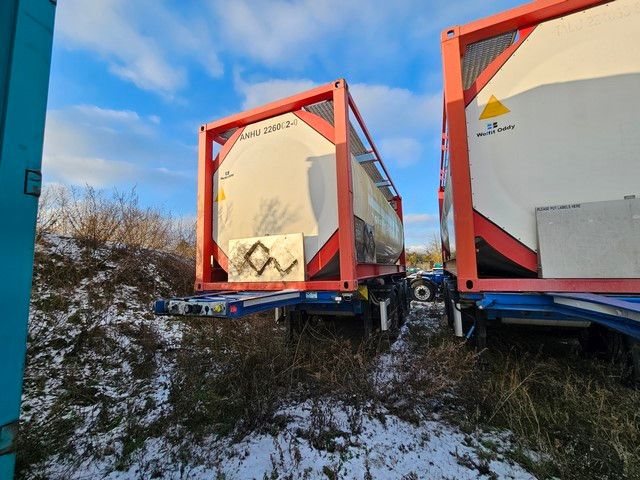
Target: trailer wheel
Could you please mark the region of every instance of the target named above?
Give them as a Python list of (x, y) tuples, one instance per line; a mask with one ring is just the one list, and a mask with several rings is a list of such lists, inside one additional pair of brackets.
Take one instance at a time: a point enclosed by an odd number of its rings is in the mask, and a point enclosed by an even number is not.
[(608, 332), (605, 328), (595, 324), (581, 330), (578, 334), (578, 341), (581, 347), (582, 353), (586, 356), (605, 356), (608, 352), (608, 344), (607, 340), (608, 336)]
[(436, 293), (437, 289), (436, 285), (431, 282), (427, 280), (421, 279), (416, 279), (411, 284), (411, 291), (413, 299), (420, 302), (430, 302), (434, 300)]

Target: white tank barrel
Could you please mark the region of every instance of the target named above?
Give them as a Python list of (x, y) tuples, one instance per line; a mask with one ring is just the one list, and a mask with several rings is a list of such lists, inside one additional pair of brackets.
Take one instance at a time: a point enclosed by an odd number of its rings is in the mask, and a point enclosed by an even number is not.
[[(236, 240), (279, 235), (293, 236), (299, 234), (303, 235), (304, 259), (306, 265), (316, 256), (338, 230), (338, 208), (335, 145), (293, 113), (287, 113), (245, 127), (227, 153), (214, 175), (213, 184), (213, 240), (228, 257), (232, 256), (229, 245)], [(398, 215), (362, 165), (352, 158), (352, 174), (356, 250), (359, 263), (395, 264), (403, 249), (403, 229)], [(337, 260), (316, 274), (315, 278), (338, 273)]]

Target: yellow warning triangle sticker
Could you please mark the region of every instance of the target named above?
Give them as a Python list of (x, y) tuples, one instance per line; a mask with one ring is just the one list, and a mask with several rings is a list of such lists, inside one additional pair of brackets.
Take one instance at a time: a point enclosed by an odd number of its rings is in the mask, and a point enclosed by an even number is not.
[(226, 197), (223, 189), (221, 187), (214, 201), (216, 202), (220, 202), (226, 199)]
[(505, 114), (511, 111), (505, 106), (492, 94), (490, 98), (479, 118), (480, 120), (494, 117)]

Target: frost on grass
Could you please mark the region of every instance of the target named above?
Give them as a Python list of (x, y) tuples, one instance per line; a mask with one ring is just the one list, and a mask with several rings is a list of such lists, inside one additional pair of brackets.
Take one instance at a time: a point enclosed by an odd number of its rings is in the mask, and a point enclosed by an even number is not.
[[(423, 421), (416, 424), (404, 421), (382, 408), (375, 409), (366, 413), (344, 404), (327, 400), (292, 405), (278, 413), (287, 419), (286, 427), (275, 435), (253, 433), (231, 448), (219, 468), (232, 478), (262, 478), (265, 474), (270, 478), (345, 478), (349, 479), (440, 478), (472, 479), (479, 478), (533, 478), (522, 469), (507, 462), (503, 456), (482, 457), (478, 449), (479, 442), (464, 435), (453, 427), (437, 420)], [(503, 449), (506, 444), (495, 436), (491, 439)]]
[(25, 478), (83, 479), (184, 478), (202, 479), (289, 478), (369, 479), (388, 478), (531, 478), (526, 471), (509, 459), (510, 441), (508, 433), (463, 432), (446, 421), (446, 400), (456, 395), (457, 377), (468, 373), (474, 354), (456, 343), (442, 339), (441, 306), (416, 304), (394, 343), (383, 348), (366, 346), (356, 351), (347, 343), (320, 334), (294, 352), (284, 346), (282, 328), (266, 318), (238, 323), (157, 319), (150, 312), (153, 298), (188, 294), (192, 284), (192, 265), (179, 258), (150, 250), (128, 250), (116, 245), (88, 249), (71, 239), (48, 235), (37, 246), (19, 453), (18, 475)]

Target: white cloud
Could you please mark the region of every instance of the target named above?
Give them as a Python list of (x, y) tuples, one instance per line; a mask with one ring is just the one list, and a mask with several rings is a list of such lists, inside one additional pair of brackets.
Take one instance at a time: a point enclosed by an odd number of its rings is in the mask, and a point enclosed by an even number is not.
[(438, 217), (434, 214), (422, 213), (409, 213), (403, 215), (404, 223), (409, 224), (430, 223), (435, 221)]
[(235, 76), (235, 87), (237, 91), (243, 95), (242, 109), (250, 109), (312, 88), (317, 85), (313, 81), (304, 79), (299, 80), (291, 79), (272, 79), (261, 82), (253, 83), (246, 83), (237, 73)]
[(106, 62), (111, 73), (133, 83), (141, 89), (153, 91), (169, 97), (187, 84), (187, 67), (188, 62), (201, 64), (211, 76), (222, 75), (222, 65), (215, 53), (214, 44), (203, 20), (196, 17), (182, 17), (170, 11), (160, 1), (144, 0), (129, 1), (123, 0), (64, 0), (58, 8), (56, 26), (63, 45), (69, 48), (89, 50), (96, 53)]
[(209, 11), (221, 52), (232, 61), (239, 61), (252, 67), (259, 66), (293, 75), (311, 70), (315, 72), (335, 72), (351, 77), (385, 79), (400, 78), (410, 74), (417, 83), (439, 88), (441, 75), (433, 76), (433, 71), (424, 71), (440, 58), (440, 32), (447, 28), (514, 5), (517, 0), (460, 0), (456, 2), (445, 0), (347, 0), (208, 0)]
[(229, 52), (270, 67), (286, 67), (294, 71), (301, 71), (306, 67), (320, 62), (333, 65), (348, 58), (352, 62), (358, 62), (354, 67), (374, 72), (380, 61), (387, 63), (391, 61), (404, 64), (424, 55), (428, 49), (434, 55), (439, 49), (439, 32), (455, 23), (460, 23), (487, 10), (487, 5), (495, 4), (498, 9), (504, 0), (487, 0), (483, 2), (464, 0), (457, 2), (442, 0), (404, 0), (393, 2), (382, 0), (234, 0), (210, 0), (211, 14), (219, 31), (219, 37)]
[(124, 183), (135, 184), (173, 182), (181, 179), (192, 178), (195, 167), (195, 157), (191, 149), (165, 138), (154, 129), (156, 123), (153, 116), (144, 117), (131, 110), (119, 110), (107, 109), (92, 105), (78, 105), (59, 110), (52, 110), (47, 113), (43, 159), (43, 170), (46, 181), (78, 185), (86, 184), (101, 187)]
[(111, 160), (111, 161), (100, 158), (82, 157), (68, 155), (46, 154), (43, 160), (43, 168), (46, 174), (51, 176), (58, 181), (66, 184), (79, 185), (83, 185), (87, 184), (96, 187), (101, 187), (114, 184), (125, 181), (129, 181), (137, 176), (139, 170), (133, 163)]
[(434, 239), (439, 239), (440, 235), (439, 231), (436, 227), (429, 229), (416, 229), (409, 225), (405, 225), (405, 243), (407, 250), (426, 249), (427, 245), (431, 244)]
[(461, 23), (488, 11), (504, 8), (504, 0), (488, 0), (484, 2), (432, 0), (427, 4), (422, 0), (403, 0), (396, 2), (377, 0), (233, 0), (208, 0), (201, 2), (171, 2), (163, 0), (65, 0), (59, 3), (56, 26), (56, 39), (63, 47), (93, 51), (106, 63), (111, 73), (144, 89), (170, 97), (188, 84), (190, 64), (199, 64), (211, 77), (220, 77), (224, 70), (219, 55), (225, 55), (229, 62), (239, 61), (250, 67), (263, 66), (293, 73), (313, 70), (356, 72), (388, 78), (388, 73), (397, 71), (406, 74), (407, 68), (427, 81), (430, 73), (415, 71), (414, 63), (439, 54), (438, 32), (454, 23)]
[(428, 131), (441, 121), (441, 92), (422, 94), (403, 88), (395, 88), (384, 85), (355, 84), (350, 86), (352, 95), (366, 122), (368, 127), (375, 139), (375, 135), (395, 136), (420, 135)]
[(118, 122), (136, 122), (140, 120), (140, 117), (137, 112), (129, 110), (118, 110), (101, 108), (94, 105), (81, 104), (74, 107), (75, 110), (85, 115)]
[(420, 244), (416, 244), (414, 245), (406, 245), (405, 249), (406, 249), (407, 252), (426, 253), (427, 252), (427, 248), (426, 244), (422, 245)]
[(410, 213), (404, 215), (405, 245), (410, 246), (423, 248), (431, 243), (440, 236), (439, 229), (439, 220), (437, 215), (426, 213)]
[(401, 167), (405, 167), (416, 164), (421, 160), (423, 152), (422, 144), (417, 139), (403, 137), (401, 138), (385, 138), (380, 143), (380, 148), (382, 155), (386, 160), (394, 163)]
[(300, 61), (300, 53), (318, 46), (318, 40), (324, 37), (328, 38), (347, 23), (355, 7), (347, 2), (332, 0), (327, 1), (305, 0), (295, 2), (279, 0), (235, 0), (213, 2), (212, 14), (220, 20), (219, 28), (227, 46), (236, 52), (268, 65), (289, 65)]

